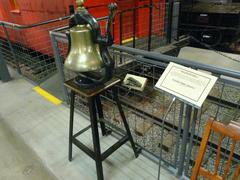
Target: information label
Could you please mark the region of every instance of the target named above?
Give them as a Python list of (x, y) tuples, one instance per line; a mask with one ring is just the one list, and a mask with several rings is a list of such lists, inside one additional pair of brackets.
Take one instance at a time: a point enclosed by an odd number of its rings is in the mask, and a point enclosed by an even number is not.
[(196, 108), (200, 108), (210, 92), (217, 80), (217, 77), (210, 75), (206, 73), (202, 72), (176, 64), (177, 63), (170, 63), (164, 72), (155, 86), (156, 89), (164, 91), (178, 98), (186, 103), (190, 104)]

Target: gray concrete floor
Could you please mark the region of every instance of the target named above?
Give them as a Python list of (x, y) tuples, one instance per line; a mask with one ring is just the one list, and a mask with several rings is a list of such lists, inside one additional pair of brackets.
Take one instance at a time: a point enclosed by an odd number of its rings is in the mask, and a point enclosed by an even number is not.
[[(56, 177), (45, 167), (43, 163), (39, 158), (23, 140), (19, 136), (13, 129), (6, 124), (4, 116), (0, 112), (0, 180), (56, 180)], [(12, 76), (14, 80), (22, 79), (15, 72), (9, 69)], [(10, 83), (4, 83), (0, 81), (0, 88)], [(3, 94), (0, 97), (0, 104), (4, 104), (4, 101), (1, 101)]]
[(0, 175), (0, 180), (55, 180), (56, 178), (44, 167), (42, 163), (34, 153), (29, 149), (27, 145), (26, 145), (15, 134), (6, 125), (2, 119), (0, 119)]
[[(0, 83), (0, 150), (0, 180), (41, 180), (55, 179), (51, 173), (60, 180), (97, 180), (96, 174), (95, 163), (84, 153), (74, 146), (73, 151), (73, 162), (68, 162), (68, 140), (69, 108), (64, 105), (57, 106), (49, 102), (33, 90), (34, 86), (21, 77), (13, 76), (13, 80), (7, 83)], [(124, 145), (103, 162), (104, 176), (106, 180), (157, 180), (158, 165), (142, 155), (135, 159), (132, 149), (128, 145)], [(79, 113), (75, 113), (74, 131), (76, 132), (89, 125), (89, 121)], [(118, 140), (112, 136), (107, 137), (101, 137), (101, 146), (102, 152)], [(82, 142), (91, 148), (92, 144), (91, 131), (88, 131), (79, 138)], [(171, 173), (162, 168), (161, 175), (161, 180), (176, 180), (177, 178)], [(37, 157), (42, 160), (40, 162)]]

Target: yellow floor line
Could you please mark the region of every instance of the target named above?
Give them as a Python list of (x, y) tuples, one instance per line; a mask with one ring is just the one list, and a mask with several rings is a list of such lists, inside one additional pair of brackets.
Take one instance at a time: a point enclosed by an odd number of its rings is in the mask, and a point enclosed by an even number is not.
[(50, 102), (56, 105), (60, 105), (62, 102), (62, 101), (49, 93), (41, 88), (42, 87), (37, 86), (33, 88), (36, 92)]
[[(133, 41), (133, 37), (123, 40), (122, 41), (123, 44), (128, 43)], [(136, 40), (139, 38), (135, 37), (135, 41)]]

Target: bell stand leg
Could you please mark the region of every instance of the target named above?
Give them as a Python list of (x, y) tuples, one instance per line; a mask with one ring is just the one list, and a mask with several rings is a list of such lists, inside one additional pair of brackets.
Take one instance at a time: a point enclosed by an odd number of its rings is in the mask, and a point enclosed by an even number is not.
[(101, 152), (99, 136), (98, 127), (97, 117), (96, 108), (95, 97), (90, 97), (92, 98), (88, 98), (89, 111), (90, 115), (91, 126), (92, 132), (93, 146), (95, 158), (96, 165), (97, 177), (98, 180), (103, 180), (103, 170), (101, 156)]
[(100, 125), (102, 133), (103, 136), (107, 136), (107, 135), (111, 134), (112, 131), (111, 130), (106, 128), (105, 123), (102, 121), (104, 117), (103, 112), (102, 105), (99, 93), (95, 98), (96, 102), (96, 106), (98, 115), (98, 118), (100, 122)]
[(69, 150), (68, 157), (69, 161), (72, 161), (72, 151), (73, 139), (72, 141), (73, 137), (73, 126), (74, 114), (75, 98), (75, 92), (73, 91), (71, 91), (70, 96), (70, 116), (69, 131)]
[(129, 126), (126, 120), (126, 118), (120, 102), (118, 96), (117, 89), (116, 87), (112, 87), (114, 88), (112, 89), (114, 101), (115, 101), (119, 110), (119, 112), (121, 116), (125, 128), (130, 142), (136, 158), (138, 157), (141, 151), (141, 148), (136, 148), (135, 144), (133, 140)]

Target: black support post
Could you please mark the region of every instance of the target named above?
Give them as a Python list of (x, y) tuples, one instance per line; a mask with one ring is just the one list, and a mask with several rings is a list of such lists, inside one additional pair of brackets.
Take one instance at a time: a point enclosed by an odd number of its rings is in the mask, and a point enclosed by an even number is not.
[(120, 37), (120, 45), (122, 45), (123, 37), (123, 26), (122, 28), (123, 24), (123, 12), (120, 12), (120, 31), (119, 29)]
[(118, 95), (116, 87), (114, 87), (113, 90), (113, 96), (118, 108), (120, 114), (126, 130), (127, 134), (133, 150), (136, 158), (137, 156), (138, 158), (139, 152), (137, 152), (137, 150), (131, 134), (131, 132), (128, 124), (123, 110), (120, 102), (118, 98)]
[(133, 48), (137, 47), (136, 46), (136, 8), (134, 8), (133, 11)]
[[(70, 112), (69, 135), (69, 152), (68, 157), (69, 161), (73, 160), (72, 159), (72, 146), (73, 144), (84, 152), (95, 161), (96, 165), (97, 180), (104, 180), (102, 161), (104, 160), (129, 140), (131, 144), (135, 155), (137, 158), (140, 151), (141, 150), (137, 151), (131, 133), (118, 97), (116, 88), (114, 86), (120, 83), (122, 81), (117, 78), (113, 78), (108, 83), (107, 81), (104, 85), (100, 85), (90, 89), (82, 89), (75, 83), (74, 78), (64, 83), (65, 86), (71, 89), (70, 102)], [(119, 140), (106, 150), (105, 152), (101, 153), (99, 133), (98, 126), (99, 121), (103, 136), (104, 135), (108, 135), (110, 131), (105, 125), (103, 110), (100, 96), (101, 92), (106, 91), (108, 89), (113, 89), (113, 94), (118, 108), (124, 124), (126, 130), (126, 134)], [(86, 98), (90, 116), (90, 126), (84, 128), (77, 133), (73, 134), (74, 117), (75, 95), (78, 94)], [(78, 140), (77, 137), (88, 130), (91, 126), (92, 134), (93, 150), (88, 147)]]
[(70, 115), (69, 130), (69, 153), (68, 157), (69, 161), (72, 161), (72, 151), (73, 135), (73, 127), (74, 113), (74, 109), (75, 97), (75, 93), (72, 89), (71, 91), (70, 96)]
[(95, 99), (96, 99), (96, 105), (98, 116), (99, 121), (100, 119), (100, 124), (103, 137), (104, 136), (107, 134), (107, 133), (105, 125), (105, 123), (101, 121), (104, 117), (103, 112), (102, 106), (101, 102), (100, 95), (97, 95)]
[(94, 97), (89, 97), (91, 98), (88, 98), (89, 109), (91, 125), (92, 131), (93, 145), (95, 156), (95, 161), (96, 165), (97, 175), (98, 180), (103, 180), (103, 170), (102, 166), (101, 153), (99, 137), (98, 126), (97, 122), (96, 107), (94, 99)]
[(151, 38), (152, 34), (152, 22), (153, 8), (153, 4), (152, 0), (150, 0), (149, 9), (149, 28), (148, 43), (148, 51), (151, 51), (151, 47), (152, 37)]
[(173, 0), (169, 0), (168, 3), (168, 17), (167, 32), (167, 42), (168, 44), (171, 43), (172, 35), (172, 24), (173, 8), (174, 2)]

